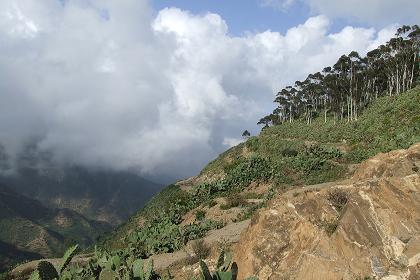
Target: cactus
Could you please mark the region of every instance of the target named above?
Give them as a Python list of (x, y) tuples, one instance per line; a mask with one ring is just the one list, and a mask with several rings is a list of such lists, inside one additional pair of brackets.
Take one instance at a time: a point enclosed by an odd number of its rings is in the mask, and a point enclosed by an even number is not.
[[(219, 256), (216, 265), (216, 271), (210, 274), (208, 267), (204, 261), (200, 259), (201, 277), (202, 280), (236, 280), (238, 273), (238, 268), (236, 263), (232, 261), (232, 255), (228, 253), (226, 255), (224, 251), (222, 251)], [(246, 279), (247, 280), (259, 280), (254, 276)]]
[(34, 270), (36, 271), (33, 271), (29, 279), (30, 280), (41, 280), (41, 278), (39, 274), (38, 270)]
[(120, 257), (116, 255), (117, 256), (113, 256), (111, 260), (112, 262), (112, 264), (113, 270), (117, 270), (119, 269), (121, 265), (121, 261)]
[(59, 268), (59, 273), (55, 268), (50, 262), (46, 261), (40, 261), (37, 266), (37, 269), (31, 274), (30, 279), (33, 280), (42, 280), (65, 279), (71, 279), (71, 275), (67, 273), (63, 273), (74, 256), (79, 245), (76, 245), (69, 248), (65, 253), (63, 257), (62, 263)]
[(117, 273), (111, 270), (107, 269), (103, 269), (100, 273), (99, 276), (99, 280), (114, 280), (118, 277)]
[(61, 265), (59, 269), (59, 272), (60, 274), (63, 273), (63, 272), (71, 261), (75, 254), (78, 248), (78, 246), (77, 244), (67, 249), (63, 257), (63, 260)]
[(213, 278), (209, 270), (207, 265), (206, 264), (203, 260), (200, 260), (200, 265), (202, 277), (205, 280), (212, 280)]
[(41, 279), (44, 280), (49, 280), (58, 279), (59, 277), (58, 273), (54, 267), (50, 262), (46, 261), (40, 261), (37, 266), (37, 270)]
[(150, 280), (152, 279), (153, 271), (153, 260), (151, 259), (148, 263), (146, 268), (144, 280)]
[(153, 261), (151, 260), (147, 263), (146, 270), (144, 270), (144, 264), (142, 259), (137, 259), (139, 260), (134, 261), (132, 267), (133, 275), (135, 279), (144, 280), (151, 280), (153, 275)]

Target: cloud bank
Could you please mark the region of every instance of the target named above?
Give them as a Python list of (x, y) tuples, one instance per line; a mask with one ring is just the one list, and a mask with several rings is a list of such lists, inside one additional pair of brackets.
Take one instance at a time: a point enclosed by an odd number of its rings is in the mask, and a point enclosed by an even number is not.
[(323, 14), (331, 18), (344, 18), (370, 24), (375, 26), (388, 25), (390, 22), (402, 24), (417, 24), (420, 17), (420, 1), (416, 0), (348, 0), (344, 1), (330, 0), (259, 0), (261, 5), (285, 11), (293, 5), (298, 3), (308, 6), (313, 13), (318, 14)]
[(347, 27), (334, 34), (328, 32), (331, 22), (326, 16), (316, 16), (282, 34), (268, 30), (264, 32), (237, 37), (229, 36), (227, 23), (218, 14), (195, 15), (177, 8), (168, 8), (155, 13), (146, 1), (127, 0), (121, 1), (77, 0), (71, 1), (3, 0), (0, 4), (0, 138), (11, 164), (24, 146), (33, 141), (39, 151), (51, 153), (57, 163), (74, 164), (120, 170), (131, 170), (146, 175), (184, 177), (197, 173), (207, 162), (229, 146), (239, 142), (243, 130), (247, 129), (254, 133), (258, 132), (255, 124), (261, 116), (272, 110), (272, 100), (277, 89), (335, 62), (341, 54), (355, 50), (363, 54), (387, 40), (394, 32), (394, 25), (379, 31), (372, 28), (359, 28)]

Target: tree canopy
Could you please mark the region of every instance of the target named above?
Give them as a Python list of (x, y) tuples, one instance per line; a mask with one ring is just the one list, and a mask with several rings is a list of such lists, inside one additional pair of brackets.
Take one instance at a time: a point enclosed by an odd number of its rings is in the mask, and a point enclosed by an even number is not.
[(419, 81), (420, 30), (418, 25), (409, 26), (405, 25), (398, 29), (394, 37), (385, 44), (367, 53), (364, 58), (354, 51), (347, 55), (342, 55), (333, 66), (326, 67), (320, 72), (309, 74), (304, 81), (296, 81), (294, 85), (285, 87), (278, 92), (274, 101), (278, 104), (272, 113), (260, 119), (258, 123), (265, 127), (292, 121), (298, 118), (304, 118), (309, 125), (313, 118), (323, 113), (326, 122), (328, 117), (332, 117), (334, 121), (344, 119), (348, 121), (357, 120), (360, 111), (376, 98), (385, 95), (397, 95), (414, 87)]

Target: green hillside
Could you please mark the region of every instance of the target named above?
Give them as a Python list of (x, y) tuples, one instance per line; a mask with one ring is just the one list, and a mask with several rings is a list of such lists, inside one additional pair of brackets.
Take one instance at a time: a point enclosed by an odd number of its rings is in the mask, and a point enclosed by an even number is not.
[(95, 242), (99, 235), (106, 231), (110, 230), (110, 226), (105, 223), (93, 221), (86, 218), (74, 211), (67, 209), (51, 209), (44, 206), (38, 201), (26, 197), (16, 193), (12, 189), (0, 184), (0, 260), (0, 270), (4, 269), (15, 262), (42, 257), (54, 257), (62, 254), (69, 244), (79, 243), (83, 247), (87, 247)]
[[(210, 229), (222, 227), (224, 225), (206, 218), (187, 225), (182, 224), (185, 214), (207, 205), (212, 205), (215, 198), (224, 197), (233, 205), (239, 205), (242, 210), (237, 220), (247, 219), (259, 208), (264, 207), (266, 201), (275, 193), (291, 188), (333, 181), (350, 175), (353, 165), (379, 152), (386, 152), (394, 149), (407, 148), (412, 144), (420, 141), (420, 86), (400, 95), (379, 98), (366, 108), (356, 121), (347, 122), (346, 120), (335, 122), (331, 119), (325, 122), (323, 117), (315, 118), (310, 126), (303, 120), (296, 120), (291, 123), (285, 123), (264, 129), (259, 136), (251, 137), (245, 142), (226, 151), (204, 168), (198, 177), (182, 189), (177, 185), (170, 185), (149, 201), (140, 212), (102, 241), (103, 248), (132, 248), (139, 256), (144, 257), (161, 252), (170, 252), (180, 249), (188, 240), (200, 238)], [(264, 194), (252, 194), (246, 189), (252, 184), (262, 184), (270, 186)], [(241, 204), (241, 198), (252, 195), (263, 199), (262, 203), (255, 205)]]

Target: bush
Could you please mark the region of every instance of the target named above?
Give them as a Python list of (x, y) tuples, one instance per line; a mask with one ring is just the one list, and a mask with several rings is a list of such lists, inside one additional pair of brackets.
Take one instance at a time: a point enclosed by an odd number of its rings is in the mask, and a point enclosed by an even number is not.
[(337, 229), (339, 224), (339, 220), (338, 219), (334, 219), (332, 220), (325, 220), (321, 221), (320, 226), (324, 229), (328, 236), (331, 236)]
[(226, 198), (226, 203), (220, 206), (220, 209), (225, 210), (235, 207), (240, 207), (245, 206), (248, 204), (246, 200), (241, 196), (238, 194), (234, 193), (227, 197)]
[(197, 210), (195, 214), (195, 219), (198, 221), (200, 221), (204, 219), (206, 214), (206, 212), (202, 210)]
[(188, 261), (189, 265), (197, 263), (200, 259), (205, 259), (210, 255), (211, 247), (207, 245), (203, 239), (197, 239), (199, 240), (195, 240), (191, 241), (191, 249), (193, 254), (190, 257)]
[(347, 203), (348, 201), (348, 197), (347, 193), (342, 190), (338, 189), (337, 189), (330, 191), (328, 194), (328, 199), (331, 203), (337, 210), (339, 212), (341, 212), (344, 207)]
[(285, 149), (281, 152), (282, 156), (287, 157), (293, 157), (298, 155), (298, 152), (296, 150), (288, 148)]
[(216, 204), (217, 206), (217, 202), (213, 199), (209, 201), (207, 205), (210, 209), (211, 208), (215, 206)]

